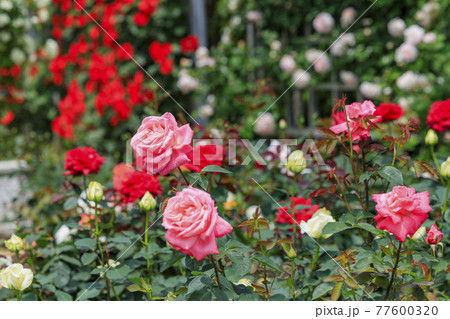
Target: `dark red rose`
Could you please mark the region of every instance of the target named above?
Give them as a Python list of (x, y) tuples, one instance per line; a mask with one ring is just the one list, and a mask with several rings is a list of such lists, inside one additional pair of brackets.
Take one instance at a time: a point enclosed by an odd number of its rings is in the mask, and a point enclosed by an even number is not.
[(172, 51), (172, 47), (170, 43), (161, 43), (157, 41), (154, 41), (150, 44), (149, 49), (149, 53), (152, 59), (157, 62), (162, 63), (166, 60), (168, 56)]
[(197, 37), (193, 35), (190, 35), (186, 37), (181, 39), (180, 41), (181, 51), (183, 53), (188, 53), (195, 52), (197, 49), (199, 45), (199, 41)]
[(396, 120), (400, 118), (406, 113), (402, 110), (401, 106), (391, 103), (382, 103), (377, 107), (375, 112), (374, 115), (377, 116), (381, 116), (382, 118), (382, 122), (387, 122)]
[(191, 152), (186, 154), (190, 161), (190, 163), (184, 165), (191, 171), (200, 172), (205, 167), (209, 165), (216, 165), (221, 166), (225, 155), (225, 151), (223, 147), (219, 145), (200, 145), (193, 148)]
[(132, 166), (123, 163), (116, 166), (113, 170), (113, 185), (115, 190), (122, 195), (122, 203), (128, 203), (133, 202), (142, 197), (148, 191), (155, 196), (162, 193), (162, 188), (159, 182), (159, 177), (135, 170)]
[(105, 162), (105, 157), (101, 157), (93, 148), (89, 147), (79, 147), (69, 151), (65, 155), (65, 170), (64, 175), (73, 175), (75, 176), (93, 174), (97, 174), (100, 169), (102, 164)]
[(58, 116), (53, 120), (51, 125), (52, 129), (53, 132), (58, 135), (65, 139), (71, 140), (74, 136), (73, 129), (73, 125), (70, 119), (64, 116)]
[(169, 59), (164, 59), (160, 64), (160, 72), (163, 74), (171, 74), (173, 66), (173, 60)]
[(441, 133), (450, 130), (450, 99), (443, 101), (437, 101), (431, 105), (426, 122), (429, 127)]
[[(298, 225), (303, 221), (308, 221), (312, 216), (320, 207), (319, 205), (312, 205), (311, 199), (306, 200), (305, 198), (301, 197), (294, 197), (290, 199), (291, 203), (289, 209), (286, 207), (278, 208), (278, 212), (276, 215), (276, 223), (284, 223), (293, 224), (294, 222), (292, 215), (292, 209), (295, 213), (295, 220)], [(308, 206), (305, 208), (300, 208), (302, 207), (295, 208), (300, 205), (303, 206)], [(284, 204), (283, 200), (281, 204)]]

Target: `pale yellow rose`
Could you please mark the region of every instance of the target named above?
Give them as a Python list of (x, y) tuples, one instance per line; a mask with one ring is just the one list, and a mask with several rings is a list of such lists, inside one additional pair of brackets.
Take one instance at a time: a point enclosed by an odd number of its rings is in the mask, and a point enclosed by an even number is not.
[(307, 222), (302, 221), (301, 225), (301, 229), (302, 233), (306, 233), (310, 236), (314, 238), (321, 238), (319, 237), (328, 238), (330, 234), (322, 236), (322, 231), (325, 225), (330, 222), (335, 222), (335, 219), (331, 216), (331, 212), (324, 208), (320, 208)]
[(27, 288), (31, 285), (33, 278), (33, 274), (30, 269), (26, 269), (20, 264), (16, 263), (11, 265), (8, 267), (0, 271), (0, 282), (1, 286), (10, 289), (19, 290), (21, 291)]

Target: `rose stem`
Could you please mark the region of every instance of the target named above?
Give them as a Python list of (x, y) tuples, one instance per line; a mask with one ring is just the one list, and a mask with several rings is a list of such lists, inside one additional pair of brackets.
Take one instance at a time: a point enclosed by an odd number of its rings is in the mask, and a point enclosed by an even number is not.
[(187, 184), (187, 185), (191, 185), (190, 184), (183, 172), (179, 166), (178, 169), (184, 179)]
[(210, 260), (214, 268), (215, 272), (216, 279), (217, 283), (219, 289), (221, 289), (221, 287), (219, 277), (217, 266), (212, 255), (209, 255), (208, 257)]
[(401, 249), (402, 243), (403, 242), (400, 242), (397, 253), (395, 266), (394, 267), (392, 271), (392, 274), (391, 279), (389, 285), (387, 289), (387, 292), (385, 296), (385, 300), (387, 300), (389, 298), (389, 294), (394, 281), (395, 280), (396, 270), (399, 262)]

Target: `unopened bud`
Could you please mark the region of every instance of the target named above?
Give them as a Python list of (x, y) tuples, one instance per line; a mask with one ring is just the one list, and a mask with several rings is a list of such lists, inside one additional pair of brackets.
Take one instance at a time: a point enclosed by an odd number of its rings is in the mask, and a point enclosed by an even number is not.
[(156, 207), (156, 201), (150, 192), (147, 191), (139, 202), (139, 205), (142, 210), (147, 211), (154, 210)]
[(431, 129), (429, 129), (426, 135), (425, 140), (426, 145), (436, 145), (438, 142), (438, 137), (435, 131)]
[(298, 150), (293, 152), (289, 155), (288, 160), (286, 166), (290, 171), (296, 174), (301, 172), (306, 168), (307, 164), (306, 160), (302, 151)]
[(101, 201), (103, 198), (103, 191), (102, 186), (100, 183), (93, 181), (89, 184), (87, 195), (88, 200), (93, 201), (97, 203)]
[(443, 177), (450, 178), (450, 157), (448, 157), (446, 161), (442, 163), (441, 167), (440, 172)]

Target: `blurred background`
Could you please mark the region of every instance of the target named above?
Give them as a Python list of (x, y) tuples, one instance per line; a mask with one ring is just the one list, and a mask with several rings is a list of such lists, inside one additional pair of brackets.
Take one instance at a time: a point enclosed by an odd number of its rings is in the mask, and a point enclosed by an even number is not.
[[(450, 51), (448, 47), (450, 0), (432, 1), (351, 1), (311, 0), (305, 1), (265, 0), (253, 1), (231, 0), (0, 0), (0, 220), (8, 220), (11, 207), (26, 199), (35, 203), (20, 211), (26, 216), (33, 209), (39, 209), (39, 203), (51, 199), (51, 190), (61, 186), (64, 152), (76, 146), (90, 146), (107, 157), (104, 176), (109, 176), (113, 166), (123, 160), (126, 143), (136, 130), (143, 117), (168, 111), (174, 113), (180, 122), (197, 122), (198, 137), (219, 137), (225, 133), (239, 132), (241, 138), (276, 137), (302, 137), (314, 134), (314, 127), (327, 125), (335, 99), (345, 94), (349, 102), (371, 99), (375, 104), (396, 103), (411, 117), (424, 124), (430, 105), (435, 101), (450, 97)], [(406, 148), (418, 151), (419, 139), (414, 137)], [(269, 107), (267, 111), (254, 126), (254, 121)], [(14, 227), (5, 223), (2, 229)]]

